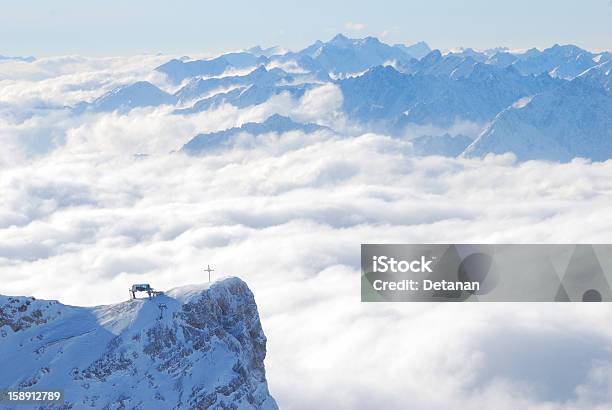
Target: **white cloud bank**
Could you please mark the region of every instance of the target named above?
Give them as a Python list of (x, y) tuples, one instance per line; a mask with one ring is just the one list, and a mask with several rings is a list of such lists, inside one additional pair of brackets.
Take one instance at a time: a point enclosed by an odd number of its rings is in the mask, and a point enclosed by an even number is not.
[[(100, 114), (75, 118), (55, 111), (38, 113), (23, 121), (10, 115), (0, 116), (0, 134), (5, 147), (0, 162), (0, 273), (3, 293), (59, 299), (66, 303), (91, 305), (125, 300), (129, 284), (146, 281), (161, 289), (207, 280), (199, 268), (211, 263), (219, 274), (241, 276), (254, 291), (268, 340), (267, 372), (271, 391), (282, 408), (513, 409), (551, 410), (606, 409), (612, 405), (612, 310), (608, 305), (514, 304), (363, 304), (359, 302), (359, 244), (368, 242), (515, 243), (611, 242), (612, 161), (594, 164), (579, 159), (566, 164), (535, 162), (517, 164), (511, 154), (480, 159), (414, 158), (408, 142), (370, 133), (351, 138), (293, 133), (256, 138), (249, 146), (198, 158), (171, 153), (197, 132), (227, 128), (248, 121), (264, 119), (274, 111), (302, 116), (301, 120), (342, 121), (337, 112), (342, 96), (330, 88), (317, 90), (296, 102), (281, 96), (260, 107), (238, 110), (227, 106), (191, 117), (171, 116), (166, 108), (136, 110), (128, 115)], [(23, 150), (22, 138), (46, 138), (50, 132), (59, 140), (59, 148), (33, 157)], [(12, 113), (19, 102), (5, 100)], [(64, 88), (60, 87), (54, 99), (61, 102)], [(39, 80), (27, 80), (31, 90)], [(152, 155), (134, 158), (138, 151)]]

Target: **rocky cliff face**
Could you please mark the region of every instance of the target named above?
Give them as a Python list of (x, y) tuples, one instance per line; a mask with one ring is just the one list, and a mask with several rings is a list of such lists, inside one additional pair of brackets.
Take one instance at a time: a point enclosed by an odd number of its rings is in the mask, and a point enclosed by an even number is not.
[(134, 300), (112, 305), (89, 308), (67, 306), (55, 301), (42, 301), (24, 297), (0, 297), (0, 362), (4, 366), (0, 376), (0, 386), (13, 389), (65, 389), (65, 405), (47, 408), (150, 409), (277, 409), (276, 403), (269, 393), (265, 376), (266, 338), (262, 329), (253, 295), (245, 283), (237, 278), (228, 278), (209, 285), (178, 288), (152, 299)]

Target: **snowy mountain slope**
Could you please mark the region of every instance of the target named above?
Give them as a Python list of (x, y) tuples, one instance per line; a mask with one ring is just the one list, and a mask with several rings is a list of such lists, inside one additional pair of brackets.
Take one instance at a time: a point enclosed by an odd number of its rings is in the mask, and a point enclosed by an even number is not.
[(390, 126), (387, 131), (394, 132), (400, 130), (410, 123), (449, 126), (459, 119), (482, 123), (492, 120), (499, 112), (521, 97), (551, 89), (557, 86), (557, 81), (547, 76), (523, 76), (511, 68), (504, 69), (477, 63), (469, 75), (458, 78), (427, 75), (405, 75), (390, 67), (375, 67), (359, 77), (346, 79), (339, 82), (344, 98), (343, 109), (351, 117), (363, 123), (374, 122), (387, 122)]
[(294, 98), (301, 98), (307, 90), (317, 86), (317, 84), (307, 84), (275, 86), (260, 86), (256, 84), (246, 87), (235, 89), (226, 93), (222, 93), (197, 101), (191, 108), (178, 109), (174, 111), (177, 114), (190, 114), (200, 112), (222, 104), (230, 104), (239, 108), (262, 104), (274, 95), (287, 94)]
[(239, 100), (242, 93), (246, 91), (248, 87), (239, 87), (226, 92), (218, 93), (210, 97), (207, 97), (197, 101), (190, 107), (177, 109), (172, 113), (179, 115), (191, 114), (204, 111), (221, 105), (226, 103), (230, 104), (235, 101)]
[(89, 103), (81, 103), (74, 108), (77, 113), (85, 111), (102, 112), (111, 112), (117, 110), (126, 112), (134, 108), (141, 107), (157, 106), (166, 104), (175, 105), (178, 99), (174, 96), (165, 92), (149, 82), (144, 81), (140, 81), (129, 85), (123, 86), (109, 92)]
[(507, 67), (511, 65), (518, 60), (517, 56), (507, 51), (501, 51), (497, 52), (489, 57), (486, 62), (491, 65), (502, 67)]
[[(594, 54), (573, 45), (556, 45), (545, 50), (531, 49), (523, 53), (512, 53), (505, 49), (480, 51), (468, 48), (461, 51), (443, 54), (438, 50), (434, 50), (422, 58), (397, 65), (398, 69), (404, 73), (417, 74), (451, 75), (458, 78), (458, 73), (469, 74), (469, 67), (479, 63), (502, 68), (512, 66), (520, 73), (525, 76), (533, 75), (548, 74), (553, 77), (570, 80), (592, 67), (611, 60), (609, 52)], [(465, 67), (458, 72), (454, 71), (461, 66)]]
[(180, 102), (190, 101), (216, 90), (249, 86), (255, 84), (262, 86), (272, 86), (282, 81), (287, 82), (292, 82), (294, 77), (279, 68), (268, 70), (262, 65), (248, 74), (241, 76), (230, 76), (218, 78), (203, 79), (195, 78), (190, 81), (174, 94)]
[(600, 86), (604, 88), (608, 92), (612, 91), (612, 59), (591, 68), (587, 70), (578, 76), (575, 80), (592, 86)]
[(422, 58), (431, 52), (431, 49), (426, 42), (421, 41), (411, 45), (397, 44), (392, 47), (402, 50), (406, 54), (411, 57), (418, 60)]
[[(413, 59), (406, 62), (399, 62), (393, 67), (405, 74), (415, 74), (442, 76), (451, 76), (460, 65), (471, 67), (477, 63), (473, 58), (452, 54), (444, 55), (438, 50), (434, 50), (419, 60)], [(465, 73), (466, 69), (458, 71)]]
[(477, 61), (501, 67), (506, 67), (513, 65), (522, 75), (536, 75), (547, 73), (554, 77), (571, 80), (586, 70), (594, 66), (610, 60), (610, 53), (606, 52), (600, 53), (592, 53), (574, 45), (561, 45), (557, 44), (543, 50), (533, 48), (524, 52), (512, 52), (506, 49), (491, 50), (482, 52), (470, 49), (466, 49), (459, 53), (450, 53), (450, 55), (469, 57)]
[(306, 133), (310, 133), (328, 128), (319, 125), (310, 123), (304, 124), (295, 122), (289, 118), (275, 114), (268, 118), (262, 123), (245, 123), (240, 127), (236, 127), (217, 132), (205, 134), (199, 134), (193, 138), (180, 149), (189, 154), (194, 155), (215, 150), (222, 147), (229, 147), (240, 134), (249, 134), (255, 136), (271, 133), (284, 133), (292, 131), (300, 131)]
[(260, 46), (255, 46), (246, 50), (246, 52), (252, 54), (256, 56), (260, 56), (271, 57), (275, 55), (279, 55), (287, 52), (281, 48), (280, 46), (275, 46), (264, 48)]
[(600, 88), (588, 87), (575, 80), (557, 89), (521, 99), (500, 113), (490, 125), (465, 151), (465, 156), (480, 156), (490, 153), (502, 154), (508, 152), (514, 152), (519, 160), (541, 159), (557, 161), (568, 161), (575, 157), (583, 157), (598, 161), (612, 158), (612, 97)]
[(536, 49), (532, 49), (522, 54), (517, 55), (518, 59), (513, 64), (520, 72), (526, 75), (533, 74), (537, 75), (545, 72), (554, 77), (568, 79), (572, 79), (586, 70), (596, 65), (596, 55), (573, 45), (556, 45), (541, 51)]
[(452, 51), (446, 55), (453, 56), (457, 56), (465, 58), (470, 58), (478, 62), (482, 63), (487, 61), (489, 56), (495, 53), (495, 51), (488, 50), (482, 51), (475, 50), (472, 48), (462, 48), (458, 51)]
[[(86, 308), (63, 305), (55, 301), (44, 301), (23, 297), (0, 297), (0, 362), (5, 370), (0, 373), (0, 386), (17, 389), (65, 389), (66, 408), (77, 408), (206, 409), (210, 408), (277, 409), (276, 403), (268, 391), (263, 360), (266, 354), (266, 338), (262, 330), (253, 296), (246, 284), (237, 278), (228, 278), (209, 285), (178, 288), (152, 299), (132, 300), (114, 305)], [(166, 307), (162, 312), (159, 308), (163, 303)]]
[(242, 69), (255, 67), (268, 63), (268, 58), (264, 56), (257, 56), (247, 52), (242, 52), (238, 53), (228, 53), (213, 59), (205, 60), (183, 61), (178, 59), (174, 59), (157, 67), (156, 70), (165, 74), (169, 79), (175, 83), (179, 83), (186, 78), (202, 76), (207, 77), (220, 75), (225, 71), (231, 68)]
[[(435, 50), (419, 62), (417, 74), (440, 76), (447, 76), (453, 78), (464, 78), (470, 75), (479, 62), (471, 56), (462, 56), (451, 54), (441, 57)], [(428, 58), (433, 57), (431, 60)]]

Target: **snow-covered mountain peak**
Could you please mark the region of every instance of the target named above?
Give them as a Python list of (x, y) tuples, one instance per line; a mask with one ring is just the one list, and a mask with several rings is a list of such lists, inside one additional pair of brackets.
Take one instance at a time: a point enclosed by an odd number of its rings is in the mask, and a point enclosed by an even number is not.
[(210, 284), (177, 288), (149, 299), (128, 300), (117, 304), (89, 308), (64, 305), (56, 301), (46, 301), (23, 297), (0, 297), (0, 362), (12, 372), (0, 372), (0, 385), (10, 388), (65, 389), (66, 408), (198, 408), (277, 409), (276, 403), (268, 391), (263, 360), (266, 354), (266, 338), (262, 330), (254, 298), (247, 285), (239, 278), (226, 278)]
[(344, 47), (349, 46), (353, 44), (353, 41), (344, 35), (340, 33), (337, 34), (326, 44), (340, 47)]
[(439, 50), (435, 49), (437, 50), (433, 50), (422, 59), (421, 58), (421, 63), (426, 66), (432, 65), (441, 60), (442, 58), (442, 54)]
[(167, 104), (174, 105), (177, 101), (176, 97), (165, 92), (149, 82), (145, 81), (138, 81), (131, 84), (122, 86), (107, 93), (96, 99), (90, 103), (81, 103), (75, 107), (76, 112), (81, 112), (87, 110), (98, 112), (109, 112), (117, 110), (126, 112), (134, 108), (142, 107), (157, 106)]

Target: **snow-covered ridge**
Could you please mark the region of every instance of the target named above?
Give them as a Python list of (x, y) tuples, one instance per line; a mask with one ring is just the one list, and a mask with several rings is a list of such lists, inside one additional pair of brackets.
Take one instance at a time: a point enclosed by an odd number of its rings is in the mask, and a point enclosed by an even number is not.
[(56, 301), (37, 300), (33, 298), (0, 296), (0, 362), (5, 370), (0, 373), (0, 386), (17, 389), (65, 389), (66, 404), (75, 408), (244, 408), (276, 409), (276, 403), (269, 393), (265, 376), (266, 339), (261, 326), (253, 294), (242, 280), (231, 277), (207, 285), (176, 288), (151, 299), (136, 299), (112, 305), (87, 308), (64, 305)]
[[(31, 112), (14, 107), (14, 118), (26, 118), (41, 112), (65, 111), (77, 125), (105, 118), (104, 114), (127, 116), (151, 115), (168, 127), (177, 121), (195, 129), (172, 137), (172, 142), (145, 141), (137, 135), (126, 135), (125, 146), (131, 140), (160, 152), (182, 151), (198, 155), (233, 147), (267, 140), (256, 135), (275, 133), (282, 139), (287, 132), (300, 130), (305, 135), (320, 130), (317, 124), (343, 137), (355, 137), (370, 132), (411, 139), (415, 155), (477, 155), (513, 152), (519, 160), (539, 159), (565, 161), (578, 157), (607, 161), (612, 155), (610, 136), (611, 74), (612, 52), (591, 52), (571, 44), (519, 51), (502, 48), (480, 51), (468, 48), (445, 52), (430, 49), (426, 43), (389, 45), (374, 37), (353, 39), (339, 34), (327, 41), (318, 41), (299, 51), (257, 47), (204, 59), (182, 58), (158, 61), (130, 81), (115, 83), (102, 93), (88, 92), (91, 97), (69, 106), (37, 104)], [(65, 138), (60, 134), (21, 140), (31, 152), (39, 152), (62, 144)], [(226, 128), (211, 126), (207, 115), (217, 111), (221, 116), (232, 115), (233, 121), (223, 121)], [(268, 119), (292, 116), (306, 122), (302, 124)], [(462, 129), (464, 123), (478, 130)], [(149, 153), (139, 149), (137, 155)]]

